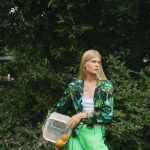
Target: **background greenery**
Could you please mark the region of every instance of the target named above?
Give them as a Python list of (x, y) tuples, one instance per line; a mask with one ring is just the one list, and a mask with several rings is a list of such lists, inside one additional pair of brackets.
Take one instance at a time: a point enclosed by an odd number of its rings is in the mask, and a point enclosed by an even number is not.
[(2, 61), (0, 63), (4, 66), (3, 75), (10, 73), (14, 80), (9, 82), (1, 80), (0, 85), (0, 144), (3, 150), (11, 149), (28, 150), (41, 150), (54, 149), (53, 145), (43, 140), (42, 136), (41, 127), (45, 119), (48, 110), (61, 95), (66, 86), (73, 78), (77, 76), (80, 58), (82, 53), (88, 49), (98, 49), (103, 57), (103, 66), (108, 78), (112, 81), (114, 88), (115, 101), (114, 110), (114, 117), (112, 126), (108, 127), (106, 131), (106, 140), (107, 144), (111, 150), (146, 150), (150, 149), (149, 136), (150, 138), (150, 93), (150, 65), (149, 61), (150, 37), (150, 0), (123, 0), (64, 0), (29, 0), (25, 1), (17, 0), (1, 0), (0, 5), (1, 10), (0, 17), (0, 56), (9, 55), (13, 56), (14, 60), (6, 62)]

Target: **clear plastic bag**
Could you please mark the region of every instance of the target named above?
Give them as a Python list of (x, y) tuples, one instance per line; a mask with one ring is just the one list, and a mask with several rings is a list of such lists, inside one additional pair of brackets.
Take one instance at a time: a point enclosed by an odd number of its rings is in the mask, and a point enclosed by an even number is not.
[(60, 139), (61, 135), (64, 133), (66, 133), (68, 136), (68, 138), (70, 134), (70, 130), (67, 128), (66, 124), (70, 118), (71, 117), (55, 112), (53, 112), (47, 120), (45, 124), (42, 129), (43, 129), (43, 138), (48, 141), (55, 143), (56, 141), (56, 140)]

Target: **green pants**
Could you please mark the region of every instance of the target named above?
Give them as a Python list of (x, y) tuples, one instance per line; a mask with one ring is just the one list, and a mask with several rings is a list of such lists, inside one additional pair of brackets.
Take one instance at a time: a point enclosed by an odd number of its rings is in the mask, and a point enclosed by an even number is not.
[(104, 126), (97, 125), (92, 128), (90, 128), (85, 125), (80, 129), (78, 136), (74, 138), (71, 135), (70, 137), (67, 144), (67, 150), (108, 150), (107, 146), (104, 143)]

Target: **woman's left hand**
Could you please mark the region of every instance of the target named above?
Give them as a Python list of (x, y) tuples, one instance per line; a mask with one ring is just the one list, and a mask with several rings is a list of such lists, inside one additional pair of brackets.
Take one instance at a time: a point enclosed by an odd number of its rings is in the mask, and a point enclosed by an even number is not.
[(72, 130), (74, 126), (78, 124), (82, 118), (87, 118), (87, 113), (85, 112), (83, 112), (72, 116), (68, 122), (67, 123), (68, 128)]
[(77, 125), (80, 121), (82, 117), (81, 118), (81, 114), (77, 114), (73, 116), (72, 116), (68, 122), (67, 123), (68, 128), (72, 130), (75, 125)]

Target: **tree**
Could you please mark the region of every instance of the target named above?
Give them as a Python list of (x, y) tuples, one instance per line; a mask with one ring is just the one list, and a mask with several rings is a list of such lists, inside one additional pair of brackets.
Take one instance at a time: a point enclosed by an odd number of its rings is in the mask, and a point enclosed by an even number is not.
[[(7, 65), (9, 71), (15, 79), (13, 82), (2, 82), (0, 88), (0, 96), (1, 100), (0, 105), (1, 112), (0, 119), (1, 117), (0, 135), (3, 139), (2, 145), (3, 149), (14, 149), (18, 148), (27, 149), (34, 149), (47, 148), (48, 146), (43, 144), (38, 137), (41, 133), (36, 128), (40, 129), (48, 109), (61, 94), (67, 83), (71, 81), (72, 76), (76, 76), (78, 72), (79, 62), (82, 52), (87, 49), (98, 49), (105, 58), (102, 59), (106, 73), (114, 85), (116, 101), (115, 100), (114, 122), (112, 127), (107, 129), (108, 131), (106, 136), (108, 140), (110, 149), (149, 149), (148, 139), (149, 135), (149, 89), (149, 37), (149, 8), (150, 0), (136, 1), (103, 0), (99, 1), (85, 0), (78, 1), (68, 0), (63, 1), (55, 0), (46, 0), (40, 1), (28, 0), (28, 1), (14, 0), (1, 2), (0, 6), (2, 10), (0, 24), (0, 48), (3, 55), (7, 53), (13, 55), (14, 61)], [(144, 58), (147, 63), (140, 62)], [(112, 56), (107, 57), (111, 52)]]

